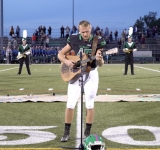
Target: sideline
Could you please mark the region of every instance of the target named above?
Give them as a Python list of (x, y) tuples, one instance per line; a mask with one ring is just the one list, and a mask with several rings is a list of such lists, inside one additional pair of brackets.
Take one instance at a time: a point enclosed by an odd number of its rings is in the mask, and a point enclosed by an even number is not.
[(19, 68), (17, 67), (13, 67), (15, 68), (3, 69), (5, 70), (0, 70), (0, 72), (2, 72), (14, 69)]
[(152, 71), (156, 72), (160, 72), (159, 70), (157, 70), (146, 68), (138, 66), (135, 66), (135, 67), (143, 69)]

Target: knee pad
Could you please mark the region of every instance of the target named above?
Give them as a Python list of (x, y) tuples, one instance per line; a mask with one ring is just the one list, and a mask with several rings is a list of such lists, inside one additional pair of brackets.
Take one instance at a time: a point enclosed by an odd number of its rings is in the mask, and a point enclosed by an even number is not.
[(76, 102), (78, 101), (69, 100), (68, 98), (67, 104), (67, 108), (74, 109), (76, 105)]
[(94, 108), (94, 99), (88, 99), (90, 100), (86, 100), (86, 107), (87, 109), (91, 109)]

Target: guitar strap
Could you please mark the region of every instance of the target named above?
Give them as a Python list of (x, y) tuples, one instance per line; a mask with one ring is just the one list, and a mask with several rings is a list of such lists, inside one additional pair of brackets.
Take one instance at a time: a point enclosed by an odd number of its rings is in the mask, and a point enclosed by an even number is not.
[(98, 37), (96, 36), (94, 36), (92, 46), (92, 51), (91, 56), (95, 56), (96, 51), (98, 42)]

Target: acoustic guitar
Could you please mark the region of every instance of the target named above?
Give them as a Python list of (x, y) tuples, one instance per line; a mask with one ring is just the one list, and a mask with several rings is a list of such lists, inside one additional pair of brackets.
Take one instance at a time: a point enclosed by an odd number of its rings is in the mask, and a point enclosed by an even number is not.
[[(74, 77), (78, 76), (79, 74), (80, 76), (81, 70), (82, 69), (82, 72), (89, 72), (91, 68), (89, 67), (91, 66), (87, 66), (87, 62), (89, 62), (95, 59), (97, 57), (95, 56), (90, 56), (83, 53), (82, 56), (82, 61), (80, 61), (80, 57), (78, 56), (66, 55), (66, 57), (65, 55), (66, 59), (71, 60), (76, 63), (74, 64), (73, 68), (68, 67), (65, 63), (61, 62), (61, 74), (62, 80), (67, 82), (74, 79)], [(118, 53), (118, 48), (114, 48), (109, 50), (105, 53), (108, 54), (113, 54)], [(82, 68), (81, 67), (82, 65)]]
[(17, 55), (17, 59), (19, 59), (23, 57), (26, 57), (26, 55), (29, 55), (31, 51), (30, 49), (22, 53), (20, 53)]

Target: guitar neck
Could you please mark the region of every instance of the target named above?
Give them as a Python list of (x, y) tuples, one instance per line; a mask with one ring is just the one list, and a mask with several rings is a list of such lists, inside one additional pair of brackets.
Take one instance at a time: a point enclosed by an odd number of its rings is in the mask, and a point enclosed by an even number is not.
[(96, 57), (97, 56), (92, 56), (84, 60), (83, 59), (81, 63), (84, 64), (95, 59)]

